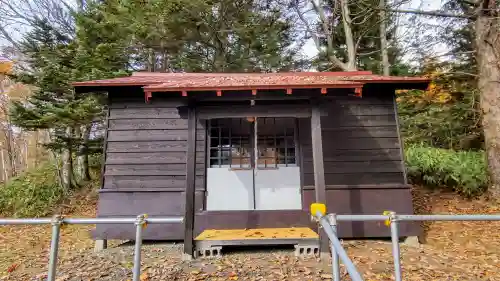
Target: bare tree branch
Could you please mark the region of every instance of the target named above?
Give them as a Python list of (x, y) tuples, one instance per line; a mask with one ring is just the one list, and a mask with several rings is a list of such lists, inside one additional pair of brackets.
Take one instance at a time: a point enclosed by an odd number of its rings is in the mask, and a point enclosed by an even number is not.
[(0, 29), (0, 35), (3, 37), (16, 48), (19, 48), (18, 35), (30, 30), (33, 27), (41, 20), (49, 21), (66, 35), (72, 37), (75, 33), (75, 25), (73, 15), (75, 10), (69, 4), (64, 1), (56, 0), (19, 0), (15, 1), (5, 0), (0, 0)]
[(470, 15), (452, 14), (441, 11), (430, 11), (414, 10), (394, 9), (386, 9), (386, 11), (395, 13), (416, 14), (421, 15), (425, 15), (437, 17), (458, 18), (470, 19), (474, 19), (476, 17), (472, 15)]
[(348, 0), (340, 0), (342, 16), (342, 20), (344, 29), (345, 41), (347, 48), (347, 54), (348, 58), (346, 64), (347, 68), (344, 70), (356, 70), (356, 53), (354, 40), (351, 25), (352, 22), (350, 16), (350, 12), (348, 4)]
[(321, 1), (318, 5), (314, 0), (311, 0), (314, 10), (318, 13), (323, 31), (327, 39), (327, 55), (330, 61), (338, 66), (344, 70), (348, 70), (349, 69), (349, 65), (341, 61), (338, 57), (334, 55), (333, 48), (333, 43), (332, 32), (330, 29), (328, 20), (326, 16), (322, 4), (321, 6)]
[(0, 32), (6, 40), (10, 42), (16, 49), (19, 49), (20, 46), (19, 45), (1, 25), (0, 26)]
[(369, 52), (363, 53), (358, 53), (357, 55), (360, 57), (368, 56), (371, 55), (381, 52), (380, 48)]
[(309, 23), (305, 18), (303, 13), (300, 11), (299, 4), (299, 0), (296, 0), (294, 5), (293, 6), (301, 22), (302, 22), (306, 29), (307, 34), (310, 34), (313, 39), (314, 42), (317, 49), (320, 50), (320, 44), (319, 39), (316, 33), (317, 32), (312, 31), (312, 30)]

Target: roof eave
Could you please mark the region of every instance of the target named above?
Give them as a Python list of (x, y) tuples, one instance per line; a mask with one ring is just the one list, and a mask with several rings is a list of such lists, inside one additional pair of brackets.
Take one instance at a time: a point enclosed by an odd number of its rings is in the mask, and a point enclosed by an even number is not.
[(361, 88), (366, 83), (347, 83), (345, 84), (320, 84), (312, 85), (314, 84), (292, 85), (267, 85), (245, 86), (237, 86), (215, 87), (163, 87), (153, 86), (149, 87), (147, 86), (143, 87), (145, 92), (172, 92), (195, 91), (229, 91), (234, 90), (238, 91), (265, 90), (275, 90), (298, 89), (320, 89), (324, 88), (328, 89), (335, 88), (341, 88), (350, 89)]

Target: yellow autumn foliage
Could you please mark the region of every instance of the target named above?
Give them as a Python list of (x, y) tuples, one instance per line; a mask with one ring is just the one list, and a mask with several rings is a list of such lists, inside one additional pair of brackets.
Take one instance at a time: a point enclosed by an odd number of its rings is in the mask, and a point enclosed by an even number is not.
[(452, 101), (452, 96), (449, 90), (449, 86), (445, 83), (439, 79), (444, 74), (437, 70), (433, 70), (432, 72), (424, 74), (423, 77), (432, 79), (426, 91), (400, 90), (399, 89), (396, 93), (398, 96), (396, 100), (398, 102), (407, 102), (413, 104), (431, 104), (429, 103), (445, 104)]
[(9, 61), (5, 60), (0, 60), (0, 74), (6, 75), (4, 74), (10, 74), (13, 68), (13, 63)]
[[(14, 81), (8, 76), (12, 71), (13, 65), (10, 61), (0, 60), (0, 161), (0, 182), (4, 182), (21, 171), (34, 167), (46, 159), (48, 155), (46, 150), (41, 144), (48, 142), (48, 133), (44, 131), (36, 131), (34, 132), (21, 130), (12, 124), (9, 117), (10, 103), (15, 100), (20, 101), (26, 100), (34, 91), (35, 87)], [(16, 155), (12, 158), (10, 155)]]

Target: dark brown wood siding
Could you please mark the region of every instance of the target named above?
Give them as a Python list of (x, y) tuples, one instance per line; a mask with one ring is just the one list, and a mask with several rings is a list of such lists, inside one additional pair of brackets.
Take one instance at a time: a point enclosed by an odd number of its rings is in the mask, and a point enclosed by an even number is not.
[[(395, 111), (393, 102), (394, 97), (390, 94), (378, 95), (368, 92), (362, 98), (350, 97), (333, 97), (322, 100), (322, 115), (321, 119), (322, 131), (325, 180), (327, 186), (343, 186), (348, 185), (352, 187), (370, 184), (405, 184)], [(299, 122), (300, 139), (302, 146), (304, 186), (314, 186), (310, 120), (301, 118)]]
[[(111, 96), (104, 182), (99, 198), (98, 213), (100, 217), (131, 216), (146, 213), (152, 216), (184, 216), (188, 127), (186, 104), (173, 100), (155, 98), (149, 105), (145, 103), (141, 94), (135, 99)], [(328, 211), (340, 214), (380, 214), (386, 210), (407, 214), (412, 214), (411, 192), (405, 184), (393, 96), (388, 92), (381, 93), (365, 91), (363, 98), (347, 97), (332, 97), (321, 100), (321, 116), (323, 153)], [(205, 195), (205, 121), (198, 119), (197, 126), (195, 196), (195, 236), (205, 229), (311, 226), (308, 208), (314, 200), (314, 180), (311, 138), (311, 125), (307, 100), (295, 102), (309, 116), (298, 116), (303, 188), (303, 210), (287, 211), (248, 211), (216, 212), (204, 211)], [(339, 236), (344, 237), (389, 237), (389, 229), (379, 222), (342, 222), (339, 226)], [(156, 240), (181, 240), (184, 234), (184, 225), (151, 225), (144, 231), (145, 239)], [(93, 235), (98, 238), (119, 239), (133, 239), (135, 231), (134, 225), (99, 225)], [(215, 117), (230, 115), (217, 99), (220, 110), (203, 108), (202, 117), (217, 113)], [(400, 236), (417, 235), (420, 228), (402, 222)], [(279, 112), (288, 116), (293, 113), (284, 110)]]
[[(109, 121), (103, 189), (123, 190), (142, 189), (173, 189), (177, 190), (185, 188), (188, 128), (185, 103), (173, 100), (154, 100), (148, 104), (141, 100), (129, 100), (111, 99)], [(204, 122), (197, 122), (197, 160), (196, 185), (198, 189), (204, 190), (204, 163), (205, 137)]]
[[(155, 99), (145, 104), (143, 96), (140, 92), (122, 94), (115, 92), (110, 94), (109, 117), (107, 133), (105, 163), (103, 185), (99, 195), (98, 213), (99, 217), (112, 217), (135, 216), (145, 213), (151, 216), (184, 216), (188, 141), (188, 127), (187, 104), (178, 98), (169, 98)], [(205, 194), (205, 121), (196, 121), (196, 144), (195, 211), (204, 210)], [(145, 239), (158, 239), (177, 240), (183, 239), (184, 226), (179, 224), (149, 226), (145, 233)], [(133, 225), (99, 225), (93, 233), (95, 237), (115, 239), (133, 239)]]

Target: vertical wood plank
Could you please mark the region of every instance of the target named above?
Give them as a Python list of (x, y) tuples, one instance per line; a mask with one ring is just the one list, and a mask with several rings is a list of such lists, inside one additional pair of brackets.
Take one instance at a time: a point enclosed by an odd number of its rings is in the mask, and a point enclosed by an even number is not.
[(108, 97), (106, 105), (106, 112), (105, 129), (105, 133), (103, 146), (103, 150), (101, 162), (101, 176), (100, 189), (104, 188), (105, 175), (106, 169), (105, 171), (106, 161), (107, 148), (108, 138), (109, 127), (110, 121), (109, 122), (110, 116), (110, 101), (109, 97)]
[(316, 202), (321, 203), (326, 203), (325, 177), (324, 174), (323, 150), (322, 143), (321, 120), (319, 105), (315, 102), (312, 106), (311, 127), (312, 147), (314, 176), (315, 186), (315, 196)]
[(185, 230), (184, 233), (184, 253), (188, 258), (192, 258), (194, 253), (194, 243), (193, 239), (195, 204), (195, 183), (196, 161), (196, 109), (194, 105), (190, 105), (188, 109), (188, 144), (187, 153), (186, 176), (185, 208), (184, 221)]
[[(326, 204), (326, 192), (324, 170), (323, 151), (322, 142), (321, 121), (321, 117), (319, 105), (318, 101), (313, 101), (312, 105), (311, 126), (312, 147), (313, 161), (314, 173), (315, 195), (316, 202)], [(317, 229), (320, 237), (320, 256), (323, 258), (329, 256), (329, 240), (326, 234), (322, 229)]]
[(303, 151), (301, 139), (300, 122), (298, 118), (295, 118), (294, 123), (295, 121), (295, 147), (296, 151), (295, 152), (296, 162), (299, 167), (300, 175), (300, 180), (302, 203), (302, 209), (303, 209), (307, 210), (308, 206), (305, 206), (304, 195), (304, 170), (303, 155)]
[(394, 92), (392, 97), (393, 101), (394, 110), (395, 118), (396, 125), (398, 138), (401, 158), (401, 165), (403, 173), (404, 179), (404, 184), (408, 184), (407, 172), (405, 163), (404, 142), (402, 141), (400, 127), (399, 120), (399, 116), (398, 112), (396, 99), (395, 92)]

